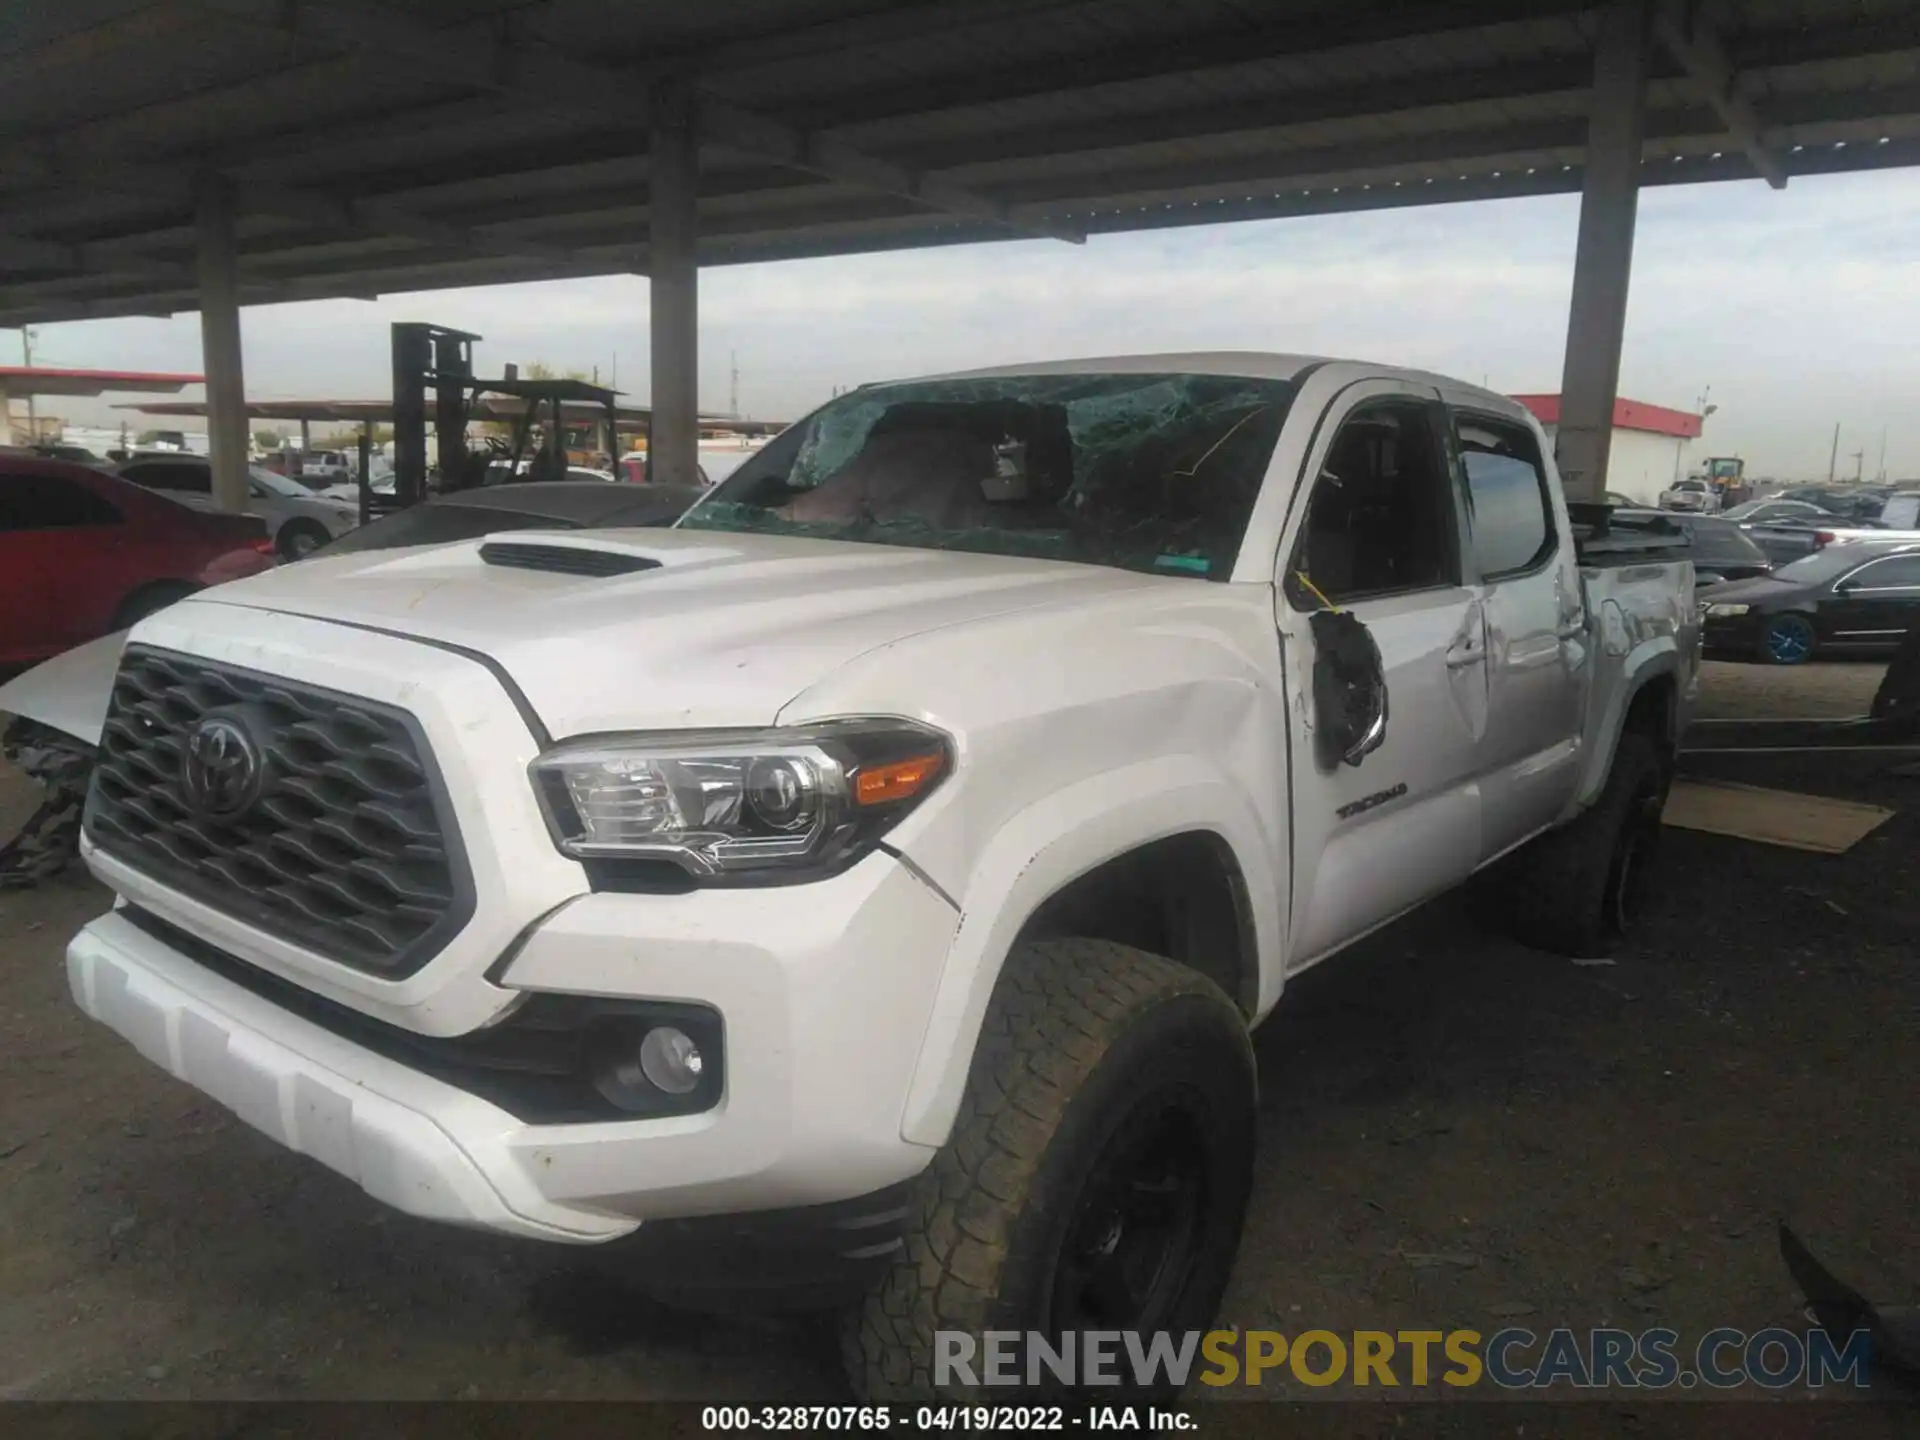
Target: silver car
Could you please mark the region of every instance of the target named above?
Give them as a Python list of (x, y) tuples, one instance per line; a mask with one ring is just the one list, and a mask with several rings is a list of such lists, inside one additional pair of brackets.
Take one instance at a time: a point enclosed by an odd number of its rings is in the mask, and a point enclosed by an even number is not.
[(1677, 482), (1658, 496), (1658, 507), (1665, 510), (1698, 513), (1711, 513), (1719, 509), (1718, 493), (1705, 480), (1688, 478)]
[[(262, 467), (249, 466), (249, 512), (264, 520), (279, 556), (287, 560), (299, 560), (358, 525), (358, 504), (341, 496), (316, 493), (293, 480)], [(213, 510), (211, 465), (207, 458), (182, 454), (161, 456), (145, 455), (125, 462), (115, 471), (123, 478), (198, 510)]]

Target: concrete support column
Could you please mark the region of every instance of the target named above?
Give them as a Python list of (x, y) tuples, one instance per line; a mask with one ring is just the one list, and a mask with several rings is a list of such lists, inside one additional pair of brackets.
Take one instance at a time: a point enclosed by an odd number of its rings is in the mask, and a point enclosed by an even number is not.
[(310, 452), (312, 447), (311, 434), (311, 421), (303, 417), (300, 421), (300, 449), (303, 455)]
[(1570, 499), (1598, 501), (1604, 489), (1627, 306), (1641, 161), (1646, 91), (1653, 32), (1651, 0), (1617, 0), (1604, 12), (1597, 47), (1555, 459)]
[(698, 482), (698, 379), (697, 222), (696, 207), (698, 138), (696, 113), (691, 95), (681, 88), (663, 86), (655, 101), (649, 155), (651, 416), (648, 470), (653, 482), (692, 485)]
[(248, 507), (248, 436), (238, 298), (238, 278), (234, 196), (231, 183), (221, 176), (207, 175), (199, 186), (197, 209), (197, 260), (214, 505), (219, 510), (238, 513)]

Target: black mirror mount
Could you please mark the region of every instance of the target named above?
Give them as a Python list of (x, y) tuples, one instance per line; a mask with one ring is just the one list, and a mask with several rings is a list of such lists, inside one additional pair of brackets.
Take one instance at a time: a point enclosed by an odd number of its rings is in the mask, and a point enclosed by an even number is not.
[(1376, 641), (1364, 625), (1349, 613), (1328, 609), (1315, 612), (1310, 619), (1316, 646), (1313, 676), (1316, 749), (1321, 766), (1330, 770), (1342, 764), (1356, 767), (1385, 741), (1389, 710), (1384, 665)]

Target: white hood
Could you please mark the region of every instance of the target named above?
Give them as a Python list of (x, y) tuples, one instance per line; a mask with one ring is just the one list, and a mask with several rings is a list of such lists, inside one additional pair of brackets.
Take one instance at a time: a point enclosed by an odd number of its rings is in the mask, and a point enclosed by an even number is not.
[(554, 738), (604, 731), (769, 724), (788, 701), (837, 668), (869, 650), (926, 631), (1028, 608), (1170, 582), (1103, 567), (888, 546), (685, 530), (632, 529), (590, 532), (515, 532), (503, 540), (625, 554), (659, 562), (657, 568), (603, 578), (492, 565), (480, 559), (481, 541), (421, 549), (319, 557), (206, 592), (197, 601), (272, 610), (414, 636), (485, 654), (505, 669)]

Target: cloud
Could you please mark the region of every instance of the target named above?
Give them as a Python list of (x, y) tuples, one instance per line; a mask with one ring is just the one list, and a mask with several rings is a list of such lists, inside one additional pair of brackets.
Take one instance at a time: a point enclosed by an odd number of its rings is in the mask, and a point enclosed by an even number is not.
[[(800, 413), (843, 384), (1033, 358), (1182, 349), (1254, 349), (1351, 355), (1427, 367), (1511, 391), (1559, 389), (1579, 198), (1559, 196), (1094, 237), (1085, 247), (1035, 241), (712, 269), (702, 273), (701, 400), (714, 409), (727, 401), (730, 354), (738, 354), (742, 406), (760, 415)], [(1688, 407), (1709, 386), (1716, 406), (1702, 452), (1744, 455), (1757, 473), (1824, 476), (1833, 423), (1873, 470), (1884, 425), (1890, 473), (1920, 473), (1920, 346), (1919, 178), (1911, 171), (1797, 179), (1781, 194), (1756, 183), (1653, 187), (1642, 193), (1622, 378), (1623, 394)], [(647, 284), (634, 276), (257, 309), (244, 317), (249, 386), (254, 395), (376, 397), (388, 390), (388, 324), (397, 319), (429, 319), (482, 333), (481, 367), (534, 361), (599, 371), (635, 395), (648, 393)], [(43, 327), (38, 350), (49, 362), (191, 369), (199, 364), (197, 319), (191, 316)]]

